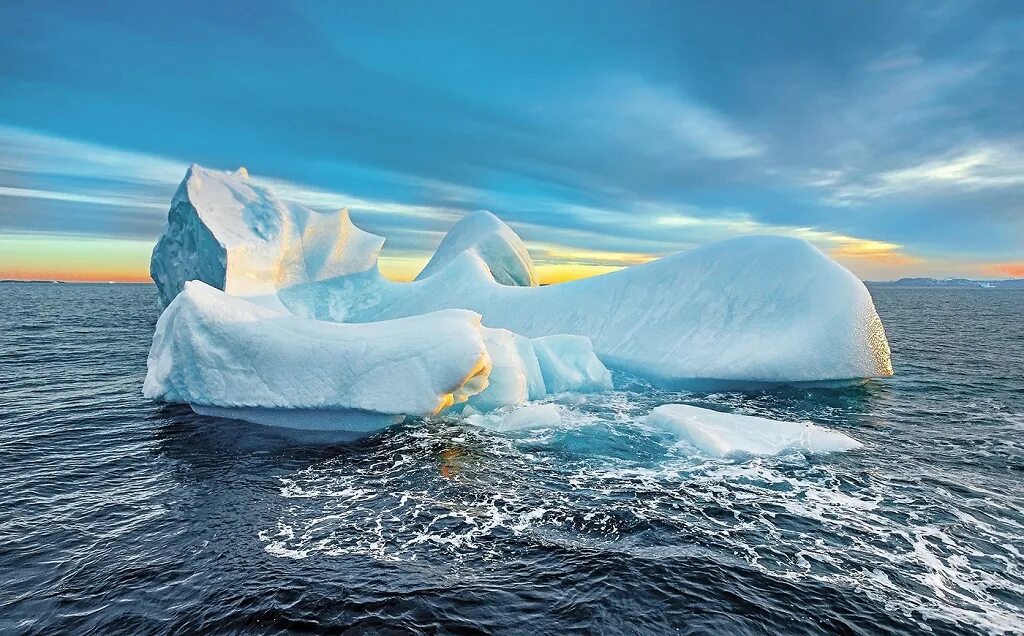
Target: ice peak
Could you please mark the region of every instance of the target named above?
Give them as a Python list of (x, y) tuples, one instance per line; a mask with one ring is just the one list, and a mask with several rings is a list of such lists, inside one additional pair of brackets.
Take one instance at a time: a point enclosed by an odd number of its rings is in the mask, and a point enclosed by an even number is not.
[(272, 191), (250, 179), (245, 167), (233, 171), (210, 170), (192, 163), (173, 199), (166, 228), (153, 251), (151, 274), (158, 287), (163, 304), (167, 305), (181, 291), (187, 280), (200, 280), (237, 296), (266, 296), (286, 287), (366, 271), (374, 267), (384, 239), (355, 227), (346, 209), (335, 213), (322, 213), (278, 199)]
[(463, 217), (449, 231), (426, 266), (417, 277), (418, 280), (428, 277), (445, 268), (464, 252), (471, 252), (479, 257), (487, 266), (494, 279), (501, 284), (511, 286), (538, 286), (538, 280), (532, 260), (523, 241), (510, 227), (490, 211), (478, 210)]

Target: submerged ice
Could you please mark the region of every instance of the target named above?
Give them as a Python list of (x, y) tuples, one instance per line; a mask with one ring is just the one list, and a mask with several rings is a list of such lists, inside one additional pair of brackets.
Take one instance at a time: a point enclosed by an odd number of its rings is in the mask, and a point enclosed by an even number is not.
[(781, 237), (746, 237), (709, 245), (609, 274), (552, 286), (540, 286), (526, 246), (511, 228), (487, 211), (472, 212), (455, 225), (415, 282), (399, 283), (384, 279), (376, 265), (384, 239), (355, 227), (345, 210), (327, 214), (279, 200), (270, 189), (253, 182), (245, 171), (222, 172), (191, 166), (173, 199), (165, 231), (153, 251), (151, 271), (165, 309), (156, 328), (144, 392), (151, 398), (191, 404), (198, 410), (270, 423), (288, 420), (279, 413), (296, 414), (297, 426), (370, 428), (366, 415), (386, 416), (381, 422), (463, 408), (478, 413), (522, 404), (554, 393), (611, 389), (610, 367), (630, 371), (657, 384), (831, 381), (891, 375), (892, 371), (885, 333), (866, 288), (855, 276), (805, 241)]

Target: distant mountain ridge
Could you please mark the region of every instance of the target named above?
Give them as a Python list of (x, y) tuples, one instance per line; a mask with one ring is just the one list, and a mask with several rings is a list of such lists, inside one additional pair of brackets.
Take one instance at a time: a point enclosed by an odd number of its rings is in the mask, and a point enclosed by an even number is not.
[(976, 280), (960, 278), (936, 278), (910, 277), (891, 281), (866, 281), (869, 285), (881, 287), (922, 287), (945, 288), (1020, 288), (1024, 289), (1024, 279), (984, 280)]

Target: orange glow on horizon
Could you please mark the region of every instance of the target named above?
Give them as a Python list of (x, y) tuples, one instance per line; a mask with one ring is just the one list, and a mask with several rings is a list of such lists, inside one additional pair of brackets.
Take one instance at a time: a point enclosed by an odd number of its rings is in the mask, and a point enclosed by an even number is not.
[(381, 256), (378, 261), (378, 269), (385, 278), (395, 282), (409, 282), (413, 280), (425, 266), (427, 262), (428, 258), (409, 258)]
[[(568, 262), (564, 263), (554, 263), (534, 264), (541, 285), (555, 284), (589, 277), (622, 269), (623, 265), (607, 265), (585, 264)], [(379, 269), (384, 277), (395, 282), (411, 282), (423, 268), (427, 262), (428, 258), (411, 259), (382, 257), (379, 262)]]
[(601, 265), (570, 263), (562, 264), (542, 264), (535, 267), (541, 284), (550, 285), (578, 280), (623, 269), (622, 265)]
[(129, 272), (109, 270), (70, 271), (51, 269), (53, 270), (0, 271), (0, 279), (6, 280), (29, 281), (49, 281), (72, 282), (104, 283), (108, 282), (129, 283), (153, 283), (148, 272)]
[(81, 282), (130, 282), (137, 283), (149, 281), (149, 261), (153, 243), (149, 241), (80, 236), (0, 234), (0, 278), (6, 279)]
[(989, 275), (996, 276), (1000, 276), (1012, 278), (1024, 278), (1024, 262), (1010, 262), (1006, 263), (999, 263), (986, 266), (983, 270)]
[[(149, 241), (54, 235), (0, 234), (0, 279), (81, 282), (107, 282), (150, 283), (149, 262), (153, 244)], [(908, 276), (953, 276), (993, 278), (1024, 278), (1024, 261), (1000, 262), (995, 263), (963, 260), (949, 261), (924, 258), (904, 252), (901, 245), (876, 241), (844, 240), (826, 247), (827, 253), (865, 280), (885, 280)], [(546, 244), (531, 245), (531, 252), (537, 252), (536, 271), (541, 284), (556, 284), (595, 276), (653, 260), (654, 255), (590, 250)], [(378, 263), (383, 276), (398, 283), (412, 281), (429, 260), (429, 256), (394, 255), (383, 254)]]

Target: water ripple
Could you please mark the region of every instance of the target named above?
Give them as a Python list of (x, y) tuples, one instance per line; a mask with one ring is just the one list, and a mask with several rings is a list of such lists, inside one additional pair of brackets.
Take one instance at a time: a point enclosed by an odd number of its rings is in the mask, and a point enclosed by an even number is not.
[[(1010, 352), (1024, 346), (1024, 293), (992, 290), (873, 290), (891, 341), (897, 376), (847, 387), (736, 392), (665, 392), (618, 374), (614, 393), (556, 398), (566, 420), (560, 428), (499, 435), (452, 417), (403, 424), (352, 445), (193, 414), (187, 407), (152, 405), (139, 394), (156, 311), (154, 289), (148, 286), (4, 285), (0, 305), (0, 608), (0, 633), (310, 632), (607, 633), (1022, 633), (1024, 629), (1024, 377)], [(822, 457), (793, 452), (770, 458), (707, 459), (693, 448), (641, 423), (650, 408), (671, 401), (784, 419), (809, 420), (841, 430), (866, 444), (856, 452)]]

